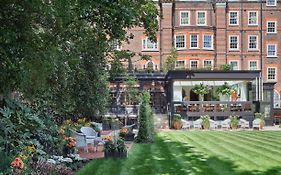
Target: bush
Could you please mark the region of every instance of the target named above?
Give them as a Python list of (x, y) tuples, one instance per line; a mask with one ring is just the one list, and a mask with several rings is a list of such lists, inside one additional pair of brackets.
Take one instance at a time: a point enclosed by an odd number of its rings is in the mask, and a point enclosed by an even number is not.
[(238, 128), (239, 120), (239, 116), (235, 115), (234, 116), (230, 116), (231, 124), (231, 128), (233, 129), (237, 129)]
[(210, 127), (210, 119), (209, 115), (204, 115), (200, 117), (202, 120), (202, 125), (204, 129), (209, 129)]
[(138, 135), (136, 138), (136, 142), (141, 143), (149, 143), (154, 141), (154, 127), (153, 116), (152, 111), (150, 105), (150, 96), (149, 92), (145, 91), (144, 93), (143, 91), (142, 101), (140, 106), (139, 123), (139, 130)]
[[(63, 140), (60, 136), (58, 132), (58, 128), (56, 124), (52, 115), (44, 114), (45, 113), (34, 112), (32, 109), (21, 103), (13, 100), (9, 100), (5, 99), (4, 107), (0, 109), (0, 143), (2, 150), (7, 156), (12, 158), (13, 160), (17, 157), (28, 157), (28, 159), (24, 159), (23, 163), (27, 164), (31, 159), (34, 160), (38, 158), (47, 154), (59, 154), (62, 152), (63, 144)], [(30, 154), (29, 148), (34, 147), (34, 151)]]

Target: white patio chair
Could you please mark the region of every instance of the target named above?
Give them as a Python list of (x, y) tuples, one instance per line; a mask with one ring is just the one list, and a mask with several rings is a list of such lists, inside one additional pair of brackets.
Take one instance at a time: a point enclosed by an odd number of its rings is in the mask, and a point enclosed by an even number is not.
[(222, 129), (223, 128), (230, 129), (230, 125), (231, 121), (230, 119), (226, 119), (222, 121), (221, 124)]
[(189, 121), (182, 119), (181, 118), (182, 125), (183, 123), (182, 129), (190, 129), (191, 125)]
[(86, 135), (82, 133), (79, 133), (71, 129), (70, 128), (71, 136), (76, 139), (76, 147), (79, 148), (83, 148), (85, 152), (85, 148), (88, 153), (88, 149), (86, 139)]
[(239, 124), (238, 124), (240, 127), (245, 129), (246, 128), (250, 128), (250, 126), (249, 121), (248, 121), (244, 119), (240, 119), (239, 122)]
[(193, 127), (199, 129), (203, 128), (202, 127), (202, 119), (198, 119), (193, 122)]
[(253, 122), (253, 128), (258, 128), (259, 130), (260, 127), (261, 119), (257, 118), (258, 119), (254, 119)]
[(98, 137), (98, 134), (93, 128), (89, 127), (82, 127), (81, 130), (82, 133), (86, 135), (86, 143), (89, 144), (94, 144), (95, 148), (96, 146), (96, 150), (97, 152), (97, 147), (99, 143), (104, 143), (104, 142), (101, 137)]
[(209, 122), (210, 120), (210, 129), (216, 129), (217, 128), (217, 124), (216, 121), (210, 119)]

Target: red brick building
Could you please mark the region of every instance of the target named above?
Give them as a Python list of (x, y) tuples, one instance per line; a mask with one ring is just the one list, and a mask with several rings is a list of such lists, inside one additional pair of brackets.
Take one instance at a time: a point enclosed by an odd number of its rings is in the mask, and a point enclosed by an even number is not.
[[(274, 95), (275, 102), (274, 107), (280, 107), (281, 81), (281, 69), (280, 65), (281, 61), (280, 56), (281, 47), (280, 43), (281, 39), (281, 3), (276, 0), (257, 1), (253, 0), (179, 0), (154, 1), (159, 9), (159, 30), (157, 38), (157, 43), (150, 42), (145, 35), (142, 28), (138, 28), (128, 31), (134, 35), (134, 39), (128, 44), (122, 45), (122, 49), (128, 49), (134, 52), (152, 56), (151, 61), (133, 61), (136, 69), (140, 70), (150, 66), (155, 70), (162, 70), (165, 59), (170, 54), (173, 47), (177, 50), (178, 56), (176, 64), (176, 68), (183, 69), (202, 69), (206, 68), (219, 69), (222, 64), (230, 64), (232, 70), (261, 70), (264, 83), (269, 82), (276, 82)], [(139, 54), (135, 55), (134, 60), (139, 60)]]

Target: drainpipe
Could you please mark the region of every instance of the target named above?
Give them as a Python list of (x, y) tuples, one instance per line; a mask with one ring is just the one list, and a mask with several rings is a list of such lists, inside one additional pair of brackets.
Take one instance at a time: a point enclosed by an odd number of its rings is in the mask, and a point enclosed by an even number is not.
[(175, 5), (175, 0), (173, 0), (172, 3), (172, 47), (173, 49), (175, 44), (174, 41), (175, 43), (174, 38), (175, 22), (175, 7), (176, 3)]
[(263, 65), (262, 67), (263, 63), (263, 58), (262, 60), (263, 54), (263, 2), (264, 1), (260, 0), (260, 64), (261, 76), (263, 79)]
[(163, 58), (162, 42), (162, 33), (163, 29), (162, 27), (163, 11), (162, 0), (158, 0), (158, 4), (160, 9), (160, 13), (159, 18), (160, 16), (159, 21), (159, 29), (160, 27), (159, 31), (160, 30), (159, 34), (160, 32), (159, 45), (159, 50), (160, 54), (159, 52), (160, 62), (160, 71), (162, 71), (162, 58), (163, 60), (162, 56)]
[(241, 70), (243, 70), (242, 65), (245, 65), (243, 64), (244, 52), (243, 54), (244, 50), (244, 36), (243, 21), (243, 12), (244, 2), (241, 2), (240, 5), (240, 16), (239, 14), (240, 20), (241, 31), (240, 29), (241, 41), (240, 40), (241, 45), (241, 50), (240, 59), (241, 63), (240, 64)]

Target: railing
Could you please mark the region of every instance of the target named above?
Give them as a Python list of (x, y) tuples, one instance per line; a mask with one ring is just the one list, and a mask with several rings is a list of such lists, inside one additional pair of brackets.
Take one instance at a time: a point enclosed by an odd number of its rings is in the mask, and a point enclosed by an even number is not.
[(174, 112), (177, 113), (184, 114), (188, 116), (194, 116), (209, 115), (214, 117), (219, 116), (239, 115), (240, 116), (253, 116), (255, 111), (253, 103), (250, 101), (238, 101), (234, 102), (230, 101), (191, 101), (183, 102), (179, 101), (177, 102), (173, 102), (174, 106)]

